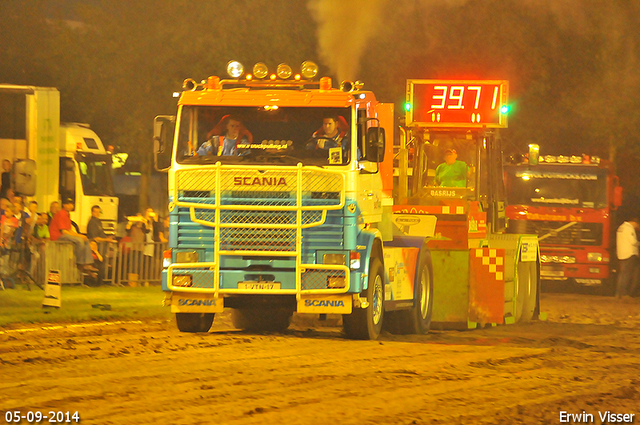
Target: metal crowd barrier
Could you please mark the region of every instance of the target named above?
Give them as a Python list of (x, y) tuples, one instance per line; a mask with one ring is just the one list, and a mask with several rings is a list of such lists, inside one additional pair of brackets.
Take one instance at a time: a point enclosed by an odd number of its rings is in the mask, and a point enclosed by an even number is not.
[[(162, 258), (163, 251), (167, 248), (167, 243), (158, 242), (150, 243), (121, 242), (104, 242), (98, 244), (98, 249), (103, 258), (102, 264), (94, 263), (94, 266), (100, 270), (100, 278), (98, 284), (122, 286), (138, 286), (161, 284)], [(32, 258), (31, 273), (37, 283), (42, 284), (46, 282), (48, 270), (60, 270), (62, 284), (80, 284), (85, 282), (85, 276), (77, 268), (73, 244), (69, 242), (46, 241), (38, 246)]]
[(33, 246), (31, 261), (31, 274), (35, 282), (39, 285), (44, 285), (47, 280), (49, 270), (58, 270), (60, 273), (61, 282), (65, 284), (79, 284), (83, 283), (83, 277), (76, 265), (74, 246), (72, 242), (47, 241)]

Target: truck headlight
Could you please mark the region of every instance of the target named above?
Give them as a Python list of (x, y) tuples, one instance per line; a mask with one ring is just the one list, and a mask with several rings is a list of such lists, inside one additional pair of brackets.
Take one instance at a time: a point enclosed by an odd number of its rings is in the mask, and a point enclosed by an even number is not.
[(179, 263), (197, 263), (199, 260), (198, 252), (196, 251), (183, 251), (181, 252), (177, 252), (176, 255), (176, 262)]
[(541, 262), (544, 263), (562, 263), (571, 264), (576, 263), (576, 258), (572, 256), (567, 256), (545, 255), (541, 255)]
[(344, 265), (346, 264), (345, 260), (346, 258), (345, 254), (324, 254), (323, 257), (323, 264), (326, 265)]
[(190, 275), (174, 275), (173, 278), (173, 286), (178, 287), (191, 287), (192, 285), (192, 276)]
[(603, 261), (603, 257), (601, 253), (593, 252), (589, 252), (587, 255), (587, 260), (591, 262), (601, 262)]

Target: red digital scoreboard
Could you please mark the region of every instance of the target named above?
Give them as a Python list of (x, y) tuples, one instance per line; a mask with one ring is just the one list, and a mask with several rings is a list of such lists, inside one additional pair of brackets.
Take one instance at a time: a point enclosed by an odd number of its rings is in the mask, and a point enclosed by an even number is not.
[(407, 96), (406, 125), (433, 127), (452, 128), (507, 128), (508, 90), (508, 81), (504, 80), (407, 80)]

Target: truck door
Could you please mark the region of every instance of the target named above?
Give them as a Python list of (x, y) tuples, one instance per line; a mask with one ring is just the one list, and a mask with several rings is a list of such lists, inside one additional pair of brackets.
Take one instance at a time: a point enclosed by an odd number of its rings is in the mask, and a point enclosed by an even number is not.
[(73, 200), (75, 207), (76, 201), (76, 185), (75, 164), (72, 158), (63, 158), (60, 158), (59, 189), (60, 196), (62, 201), (69, 198)]

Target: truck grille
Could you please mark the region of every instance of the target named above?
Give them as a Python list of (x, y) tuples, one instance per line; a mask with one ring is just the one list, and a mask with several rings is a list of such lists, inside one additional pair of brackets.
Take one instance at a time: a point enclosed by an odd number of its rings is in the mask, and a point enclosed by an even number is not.
[(540, 239), (540, 245), (578, 245), (597, 246), (602, 245), (603, 231), (603, 223), (564, 222), (558, 221), (509, 220), (509, 231), (512, 233), (537, 234)]

